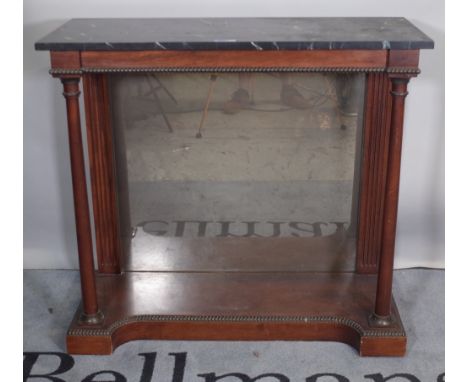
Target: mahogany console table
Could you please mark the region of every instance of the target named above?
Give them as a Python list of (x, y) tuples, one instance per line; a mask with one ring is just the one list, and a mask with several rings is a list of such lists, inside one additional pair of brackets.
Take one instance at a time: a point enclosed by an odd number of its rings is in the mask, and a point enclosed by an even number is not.
[[(392, 280), (404, 109), (408, 80), (418, 75), (419, 50), (433, 48), (433, 41), (404, 18), (250, 18), (246, 19), (73, 19), (36, 43), (36, 49), (50, 51), (51, 75), (62, 80), (66, 103), (82, 296), (82, 302), (66, 336), (70, 354), (110, 354), (119, 344), (140, 339), (217, 340), (313, 340), (340, 341), (353, 346), (364, 356), (403, 356), (407, 340), (392, 294)], [(80, 80), (83, 88), (95, 239), (93, 244), (79, 106)]]

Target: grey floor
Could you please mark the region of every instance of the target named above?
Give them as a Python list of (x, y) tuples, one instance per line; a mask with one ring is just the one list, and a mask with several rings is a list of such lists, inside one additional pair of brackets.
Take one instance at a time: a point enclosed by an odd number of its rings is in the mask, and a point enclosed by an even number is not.
[[(73, 356), (74, 363), (69, 370), (55, 376), (64, 381), (111, 381), (164, 382), (217, 381), (211, 372), (218, 376), (233, 373), (243, 373), (251, 378), (230, 376), (223, 378), (222, 382), (250, 381), (263, 374), (277, 373), (282, 375), (260, 378), (261, 382), (280, 381), (303, 381), (316, 374), (332, 373), (338, 375), (312, 378), (307, 382), (350, 381), (381, 381), (393, 374), (406, 374), (406, 377), (395, 377), (390, 381), (443, 381), (444, 365), (444, 272), (439, 270), (412, 269), (395, 271), (394, 293), (408, 336), (408, 352), (405, 358), (360, 358), (353, 348), (339, 343), (301, 342), (194, 342), (172, 341), (137, 341), (122, 345), (110, 356)], [(64, 340), (67, 327), (80, 300), (79, 276), (77, 271), (51, 271), (29, 270), (24, 272), (24, 337), (23, 348), (29, 362), (35, 357), (34, 353), (66, 352)], [(40, 354), (33, 364), (31, 374), (38, 375), (53, 372), (59, 365), (58, 355)], [(154, 367), (149, 366), (153, 354), (139, 355), (143, 353), (157, 353)], [(174, 361), (177, 357), (180, 365), (174, 369)], [(32, 378), (36, 381), (50, 381), (51, 379)], [(185, 368), (181, 367), (185, 356)], [(146, 368), (142, 367), (146, 358)], [(107, 371), (91, 376), (100, 371)]]

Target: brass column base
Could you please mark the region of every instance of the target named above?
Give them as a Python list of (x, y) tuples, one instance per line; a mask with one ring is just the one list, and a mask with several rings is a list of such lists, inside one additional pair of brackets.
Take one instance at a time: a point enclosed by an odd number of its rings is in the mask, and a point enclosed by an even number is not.
[(370, 326), (373, 327), (389, 327), (394, 325), (395, 321), (391, 315), (385, 316), (380, 316), (374, 313), (372, 313), (369, 317), (368, 321)]
[(86, 325), (98, 325), (102, 323), (104, 319), (104, 314), (100, 311), (97, 312), (97, 313), (89, 315), (83, 312), (80, 316), (79, 319), (79, 324)]

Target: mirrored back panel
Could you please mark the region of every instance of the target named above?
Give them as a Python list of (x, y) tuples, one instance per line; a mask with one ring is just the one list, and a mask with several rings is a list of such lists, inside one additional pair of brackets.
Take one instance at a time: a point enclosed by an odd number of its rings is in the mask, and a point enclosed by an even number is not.
[(145, 73), (141, 74), (110, 75), (111, 108), (118, 182), (121, 225), (132, 227), (133, 234), (125, 266), (127, 270), (193, 271), (246, 271), (250, 272), (287, 271), (351, 271), (355, 269), (357, 211), (365, 74), (306, 73)]

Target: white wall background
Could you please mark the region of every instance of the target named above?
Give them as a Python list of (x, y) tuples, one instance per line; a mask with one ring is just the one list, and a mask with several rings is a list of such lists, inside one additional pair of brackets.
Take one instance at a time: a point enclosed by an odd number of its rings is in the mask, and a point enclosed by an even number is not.
[(24, 267), (69, 269), (78, 267), (74, 222), (72, 192), (69, 163), (65, 108), (60, 82), (48, 75), (49, 63), (48, 52), (36, 52), (33, 45), (35, 41), (59, 26), (69, 18), (88, 17), (260, 17), (377, 16), (404, 16), (435, 40), (436, 49), (422, 51), (420, 63), (421, 75), (410, 83), (406, 110), (396, 251), (396, 268), (417, 266), (444, 267), (444, 40), (444, 0), (355, 0), (351, 1), (339, 0), (196, 0), (24, 0)]

